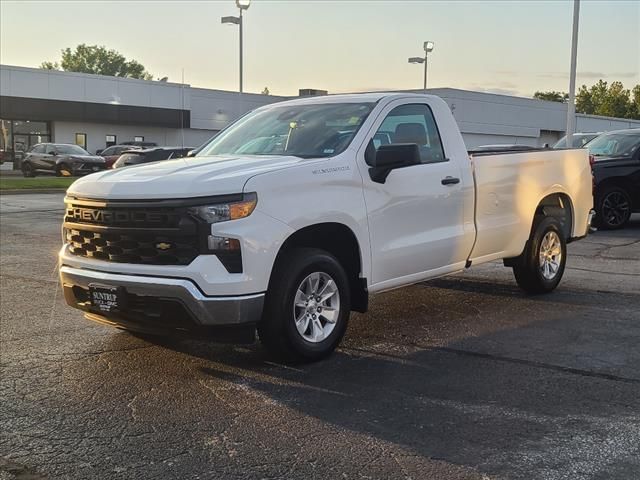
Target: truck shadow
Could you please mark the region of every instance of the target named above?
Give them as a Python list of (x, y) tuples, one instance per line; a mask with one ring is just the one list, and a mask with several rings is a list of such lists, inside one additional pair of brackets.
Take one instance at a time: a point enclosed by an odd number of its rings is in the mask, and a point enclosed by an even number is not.
[[(403, 446), (417, 455), (476, 468), (483, 472), (515, 478), (570, 478), (570, 464), (594, 473), (637, 448), (640, 429), (640, 354), (635, 353), (640, 332), (630, 310), (622, 311), (616, 321), (628, 322), (625, 331), (607, 338), (611, 326), (589, 309), (603, 298), (588, 300), (584, 296), (568, 293), (511, 302), (506, 298), (519, 296), (515, 287), (488, 285), (465, 279), (445, 279), (409, 289), (413, 304), (401, 293), (392, 293), (375, 304), (369, 314), (356, 316), (341, 350), (323, 362), (307, 365), (283, 365), (273, 360), (260, 347), (216, 347), (200, 342), (178, 342), (167, 347), (207, 361), (198, 369), (214, 389), (231, 384), (259, 394), (266, 409), (277, 409), (283, 416), (290, 409), (333, 426)], [(600, 445), (619, 442), (612, 457), (602, 453)], [(459, 292), (470, 297), (475, 309), (467, 310)], [(617, 474), (611, 466), (610, 476), (624, 478), (628, 471)]]

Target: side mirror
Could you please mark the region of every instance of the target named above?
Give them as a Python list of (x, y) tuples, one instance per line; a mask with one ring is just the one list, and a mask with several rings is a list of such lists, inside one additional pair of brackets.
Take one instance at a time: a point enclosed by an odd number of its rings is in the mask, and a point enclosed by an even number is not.
[(54, 150), (52, 150), (48, 153), (53, 156), (57, 156), (58, 154), (58, 152)]
[(371, 166), (369, 173), (371, 180), (377, 183), (385, 183), (386, 179), (391, 171), (395, 169), (416, 165), (421, 163), (419, 146), (414, 143), (400, 143), (396, 144), (382, 145), (375, 151), (372, 140), (365, 151), (365, 161)]
[(98, 155), (99, 155), (105, 150), (103, 149), (99, 149), (97, 150), (96, 150), (95, 154)]
[(195, 156), (197, 152), (195, 149), (193, 150), (191, 150), (187, 153), (186, 157), (195, 157)]

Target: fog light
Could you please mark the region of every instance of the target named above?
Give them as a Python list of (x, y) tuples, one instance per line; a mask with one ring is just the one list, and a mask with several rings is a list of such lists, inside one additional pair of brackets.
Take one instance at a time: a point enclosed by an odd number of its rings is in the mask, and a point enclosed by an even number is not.
[(238, 239), (209, 235), (207, 240), (209, 250), (214, 253), (229, 273), (242, 273), (242, 259), (240, 242)]
[(238, 239), (208, 235), (208, 246), (209, 250), (216, 251), (232, 252), (240, 250), (240, 243)]

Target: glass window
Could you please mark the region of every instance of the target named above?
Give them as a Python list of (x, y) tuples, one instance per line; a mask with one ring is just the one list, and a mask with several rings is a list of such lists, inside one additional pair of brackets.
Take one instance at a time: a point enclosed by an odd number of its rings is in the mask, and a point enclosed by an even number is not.
[(36, 122), (27, 120), (25, 121), (14, 121), (13, 124), (14, 134), (24, 134), (45, 135), (49, 135), (49, 128), (47, 122)]
[(640, 147), (640, 134), (631, 132), (624, 133), (610, 133), (601, 135), (588, 143), (586, 147), (592, 155), (596, 157), (609, 156), (631, 157)]
[(422, 163), (430, 163), (446, 161), (439, 133), (431, 109), (425, 104), (409, 104), (394, 108), (387, 116), (373, 138), (374, 145), (377, 149), (382, 145), (394, 143), (414, 143), (419, 146)]
[(134, 142), (144, 142), (144, 136), (134, 136)]
[(87, 135), (84, 133), (76, 133), (75, 136), (75, 144), (81, 147), (86, 150), (87, 144)]
[(373, 103), (325, 103), (319, 104), (275, 106), (255, 111), (243, 117), (231, 126), (217, 135), (198, 152), (197, 156), (235, 154), (256, 155), (289, 155), (305, 158), (322, 158), (337, 155), (346, 149), (356, 133), (373, 108)]
[(107, 146), (111, 146), (116, 144), (116, 135), (105, 135), (105, 142)]
[(45, 153), (45, 145), (36, 145), (31, 149), (30, 153), (34, 153), (41, 154)]
[(66, 144), (57, 144), (53, 146), (58, 154), (69, 155), (89, 155), (89, 153), (78, 145)]

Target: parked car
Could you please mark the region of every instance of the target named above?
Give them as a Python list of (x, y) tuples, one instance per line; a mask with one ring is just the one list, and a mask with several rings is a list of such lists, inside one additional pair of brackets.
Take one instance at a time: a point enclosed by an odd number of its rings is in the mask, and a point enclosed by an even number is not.
[(587, 133), (581, 132), (583, 133), (575, 133), (572, 138), (572, 143), (570, 147), (567, 147), (567, 140), (565, 135), (559, 141), (553, 145), (552, 149), (571, 148), (581, 148), (585, 147), (588, 143), (603, 132), (593, 132)]
[[(351, 311), (366, 312), (370, 295), (455, 272), (501, 258), (513, 270), (517, 284), (527, 292), (538, 294), (553, 291), (563, 276), (567, 254), (566, 243), (587, 236), (592, 212), (592, 178), (587, 150), (551, 150), (484, 155), (481, 161), (471, 161), (448, 104), (433, 95), (384, 93), (318, 97), (276, 103), (256, 109), (220, 133), (191, 158), (103, 172), (77, 181), (69, 187), (63, 228), (64, 244), (59, 257), (61, 282), (67, 304), (84, 311), (90, 320), (145, 333), (209, 335), (244, 332), (246, 342), (254, 340), (256, 328), (263, 343), (276, 355), (296, 360), (315, 361), (331, 353), (343, 338)], [(380, 137), (386, 137), (391, 143), (375, 145)]]
[(139, 150), (143, 147), (139, 147), (130, 145), (113, 145), (101, 151), (95, 153), (105, 158), (106, 164), (106, 168), (108, 169), (113, 167), (113, 165), (121, 155), (125, 151)]
[(615, 229), (623, 227), (629, 220), (632, 213), (640, 212), (640, 129), (630, 129), (604, 133), (591, 141), (586, 147), (591, 155), (593, 163), (595, 210), (596, 212), (595, 223), (599, 228), (608, 229)]
[(186, 157), (193, 148), (191, 147), (154, 147), (156, 148), (141, 149), (124, 151), (114, 163), (112, 168), (117, 168), (163, 160)]
[(92, 155), (78, 145), (72, 144), (42, 143), (35, 145), (28, 151), (21, 164), (22, 172), (25, 177), (35, 177), (38, 173), (54, 174), (58, 176), (80, 176), (106, 169), (106, 163), (104, 158), (100, 156)]
[(158, 144), (154, 142), (136, 141), (124, 141), (126, 142), (121, 142), (121, 145), (126, 145), (144, 147), (154, 147), (158, 145)]

